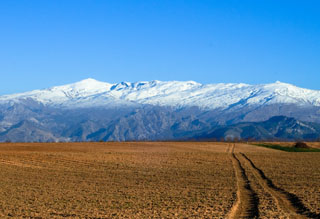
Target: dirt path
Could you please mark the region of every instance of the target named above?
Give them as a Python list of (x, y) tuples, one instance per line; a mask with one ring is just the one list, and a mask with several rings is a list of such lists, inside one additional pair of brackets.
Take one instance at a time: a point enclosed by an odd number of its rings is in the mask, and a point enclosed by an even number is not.
[(245, 165), (249, 167), (249, 171), (254, 175), (255, 181), (261, 185), (265, 193), (269, 193), (272, 197), (279, 211), (281, 211), (282, 217), (289, 218), (320, 218), (320, 215), (312, 212), (304, 206), (300, 199), (296, 196), (274, 185), (272, 181), (268, 178), (267, 178), (262, 170), (256, 167), (252, 160), (247, 157), (244, 153), (240, 153), (240, 159)]
[(238, 218), (288, 218), (292, 219), (299, 218), (320, 218), (320, 215), (313, 212), (306, 208), (298, 197), (274, 185), (272, 181), (268, 178), (267, 178), (262, 170), (255, 166), (252, 160), (243, 153), (239, 152), (235, 153), (236, 144), (230, 144), (226, 150), (230, 155), (235, 173), (237, 182), (237, 193), (236, 195), (237, 199), (228, 215), (229, 219)]
[(232, 144), (228, 144), (227, 148), (226, 149), (226, 153), (231, 153), (232, 148), (233, 148)]
[(237, 199), (228, 216), (228, 218), (259, 218), (259, 213), (258, 208), (259, 200), (257, 195), (252, 189), (244, 168), (241, 164), (239, 160), (236, 156), (234, 152), (235, 145), (233, 144), (231, 149), (229, 151), (232, 162), (234, 168), (237, 181)]

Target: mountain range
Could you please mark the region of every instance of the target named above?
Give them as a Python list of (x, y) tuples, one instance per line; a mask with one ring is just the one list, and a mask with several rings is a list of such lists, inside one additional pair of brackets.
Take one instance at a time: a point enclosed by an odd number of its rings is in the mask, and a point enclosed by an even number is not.
[(55, 141), (101, 141), (158, 140), (167, 140), (233, 138), (254, 138), (258, 140), (269, 139), (285, 140), (304, 139), (313, 140), (319, 138), (320, 108), (320, 91), (300, 88), (290, 84), (279, 82), (260, 85), (236, 84), (232, 83), (224, 84), (202, 84), (192, 81), (161, 81), (139, 82), (134, 83), (124, 82), (113, 84), (90, 79), (86, 79), (76, 83), (22, 93), (0, 96), (0, 141), (26, 142), (35, 141), (48, 142)]

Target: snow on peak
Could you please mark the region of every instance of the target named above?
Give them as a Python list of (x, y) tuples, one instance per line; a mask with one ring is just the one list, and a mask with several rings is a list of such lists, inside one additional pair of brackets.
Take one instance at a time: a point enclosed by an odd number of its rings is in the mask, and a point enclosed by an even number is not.
[(105, 84), (105, 82), (103, 82), (96, 80), (92, 78), (88, 78), (86, 79), (85, 79), (75, 83), (73, 83), (73, 85), (78, 86), (90, 86), (98, 84)]
[(111, 85), (109, 83), (101, 82), (91, 78), (89, 78), (78, 82), (62, 86), (53, 87), (52, 89), (71, 89), (79, 91), (90, 92), (105, 90), (109, 89)]
[(112, 85), (108, 83), (98, 81), (94, 79), (90, 78), (74, 83), (61, 86), (58, 86), (47, 89), (42, 92), (42, 102), (52, 101), (53, 102), (57, 101), (58, 102), (64, 102), (66, 98), (67, 99), (84, 98), (95, 95), (98, 95), (109, 90)]
[(204, 85), (193, 81), (141, 81), (132, 83), (130, 82), (122, 82), (114, 84), (99, 81), (89, 78), (84, 80), (74, 83), (42, 90), (37, 90), (19, 94), (0, 96), (0, 103), (4, 101), (11, 101), (16, 102), (22, 99), (31, 99), (48, 105), (70, 107), (114, 106), (137, 104), (146, 104), (177, 107), (196, 106), (210, 109), (234, 107), (235, 106), (257, 105), (280, 103), (285, 103), (302, 105), (304, 104), (320, 106), (320, 91), (317, 91), (299, 88), (293, 85), (284, 83), (278, 81), (270, 84), (254, 85), (229, 83), (209, 84)]

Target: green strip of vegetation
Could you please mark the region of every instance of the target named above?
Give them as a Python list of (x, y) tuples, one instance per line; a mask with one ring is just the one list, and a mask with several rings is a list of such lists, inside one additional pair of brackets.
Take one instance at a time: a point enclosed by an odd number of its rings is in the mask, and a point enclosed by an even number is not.
[(286, 146), (282, 146), (277, 144), (269, 144), (262, 143), (258, 144), (254, 144), (254, 145), (268, 148), (273, 149), (289, 152), (320, 152), (320, 149), (314, 148), (299, 148), (287, 146), (286, 148)]

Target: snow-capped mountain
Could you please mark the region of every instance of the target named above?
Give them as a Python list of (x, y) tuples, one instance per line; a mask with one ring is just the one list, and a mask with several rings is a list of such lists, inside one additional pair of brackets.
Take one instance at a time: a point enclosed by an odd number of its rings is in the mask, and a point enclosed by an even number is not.
[(1, 96), (0, 103), (16, 103), (22, 100), (30, 99), (48, 106), (60, 106), (72, 108), (81, 107), (104, 106), (110, 107), (115, 106), (142, 104), (147, 104), (159, 106), (184, 107), (190, 107), (195, 106), (204, 109), (226, 109), (230, 107), (238, 107), (258, 105), (283, 104), (295, 104), (301, 106), (309, 105), (316, 106), (320, 106), (320, 91), (311, 90), (295, 87), (297, 86), (279, 82), (261, 85), (235, 84), (227, 83), (229, 84), (202, 84), (192, 81), (172, 81), (164, 82), (160, 81), (140, 82), (133, 83), (127, 82), (123, 82), (116, 84), (112, 84), (91, 79), (87, 79), (76, 83), (53, 87), (48, 89), (40, 90), (17, 94)]
[[(124, 82), (113, 84), (87, 79), (76, 83), (39, 90), (16, 94), (0, 96), (0, 141), (104, 141), (185, 139), (206, 137), (217, 138), (234, 136), (238, 137), (288, 139), (294, 138), (317, 139), (320, 135), (320, 126), (315, 123), (320, 123), (320, 91), (310, 90), (279, 82), (261, 85), (235, 84), (202, 84), (192, 81), (179, 81)], [(255, 122), (267, 121), (268, 129), (264, 130), (264, 123), (256, 126)], [(270, 119), (276, 116), (281, 116), (281, 121)]]

